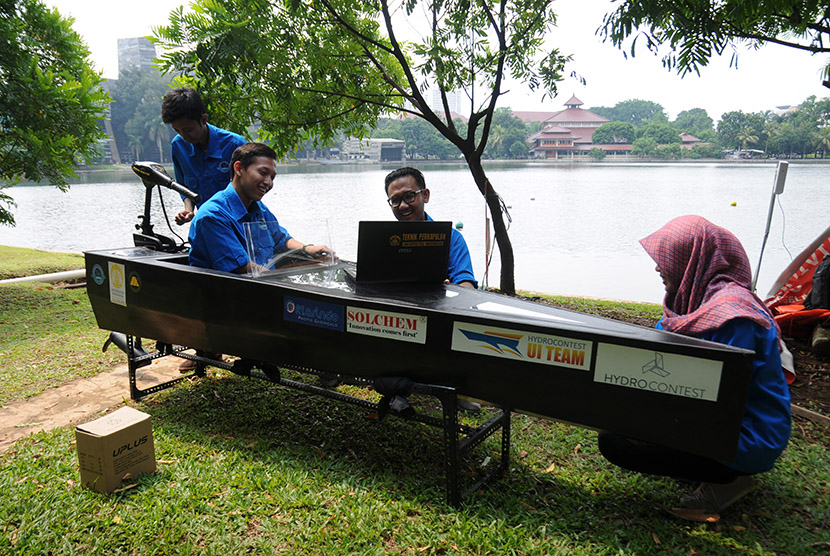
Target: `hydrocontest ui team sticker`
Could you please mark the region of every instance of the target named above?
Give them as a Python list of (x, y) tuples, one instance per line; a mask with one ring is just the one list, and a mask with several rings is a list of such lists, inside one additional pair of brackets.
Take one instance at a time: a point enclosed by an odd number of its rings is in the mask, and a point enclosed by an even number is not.
[(285, 296), (284, 301), (284, 320), (301, 324), (342, 332), (344, 328), (344, 306), (312, 300), (294, 296)]
[(347, 332), (360, 334), (407, 342), (425, 344), (427, 333), (427, 317), (423, 315), (415, 315), (348, 306), (346, 313), (346, 326)]
[(590, 367), (593, 343), (588, 341), (533, 332), (462, 322), (454, 322), (451, 350), (547, 365), (564, 367), (588, 371)]
[(595, 382), (689, 398), (713, 401), (717, 400), (723, 364), (722, 362), (675, 354), (609, 344), (599, 343), (597, 350), (597, 358), (594, 376)]

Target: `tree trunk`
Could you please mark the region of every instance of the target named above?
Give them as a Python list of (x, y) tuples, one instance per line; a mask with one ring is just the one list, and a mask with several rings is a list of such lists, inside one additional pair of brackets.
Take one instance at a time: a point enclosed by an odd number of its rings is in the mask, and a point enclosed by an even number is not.
[(503, 292), (509, 294), (515, 294), (515, 285), (514, 268), (515, 264), (512, 246), (507, 231), (501, 206), (497, 192), (493, 188), (484, 172), (480, 157), (476, 153), (470, 154), (465, 153), (465, 157), (478, 189), (484, 197), (491, 214), (495, 233), (495, 238), (499, 249), (501, 262), (500, 283), (499, 289)]

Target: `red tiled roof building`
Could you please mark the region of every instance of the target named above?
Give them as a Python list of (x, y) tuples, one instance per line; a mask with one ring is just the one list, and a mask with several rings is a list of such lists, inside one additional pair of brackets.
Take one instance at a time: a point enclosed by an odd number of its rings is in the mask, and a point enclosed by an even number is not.
[(528, 138), (531, 156), (537, 159), (549, 159), (572, 158), (588, 156), (589, 151), (593, 148), (600, 148), (605, 151), (607, 155), (629, 155), (631, 148), (630, 144), (596, 145), (592, 143), (592, 136), (594, 131), (609, 120), (592, 112), (581, 108), (583, 104), (576, 96), (572, 96), (565, 104), (566, 109), (552, 115), (543, 122), (543, 128)]

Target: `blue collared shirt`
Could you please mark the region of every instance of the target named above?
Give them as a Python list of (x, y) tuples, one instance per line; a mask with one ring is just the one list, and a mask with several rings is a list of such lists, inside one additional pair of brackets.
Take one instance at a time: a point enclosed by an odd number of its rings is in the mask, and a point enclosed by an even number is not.
[[(459, 284), (464, 281), (471, 281), (477, 289), (478, 285), (474, 275), (470, 254), (465, 240), (462, 234), (452, 227), (448, 268), (448, 278), (451, 284)], [(425, 213), (426, 220), (433, 221), (431, 217)]]
[(209, 138), (207, 151), (203, 151), (194, 145), (185, 141), (179, 134), (171, 141), (171, 149), (176, 181), (202, 196), (198, 206), (200, 206), (217, 192), (222, 190), (231, 180), (230, 162), (232, 154), (236, 148), (246, 143), (245, 139), (240, 135), (214, 126), (208, 123)]
[(281, 227), (272, 212), (261, 202), (254, 202), (247, 211), (232, 184), (228, 184), (226, 188), (218, 193), (200, 208), (190, 225), (189, 240), (191, 247), (189, 258), (192, 266), (231, 272), (250, 262), (244, 224), (249, 222), (256, 223), (252, 228), (254, 233), (253, 242), (255, 253), (254, 259), (257, 264), (264, 265), (273, 254), (286, 249), (285, 242), (292, 237)]

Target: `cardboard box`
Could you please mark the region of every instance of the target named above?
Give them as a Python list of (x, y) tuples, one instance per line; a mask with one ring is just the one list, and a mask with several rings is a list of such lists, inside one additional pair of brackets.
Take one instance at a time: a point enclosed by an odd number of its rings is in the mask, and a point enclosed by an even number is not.
[(76, 427), (76, 443), (79, 461), (81, 482), (87, 487), (100, 492), (110, 492), (118, 487), (125, 478), (134, 478), (142, 473), (151, 473), (156, 471), (156, 463), (150, 415), (129, 407), (123, 407), (117, 411), (91, 422)]

